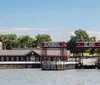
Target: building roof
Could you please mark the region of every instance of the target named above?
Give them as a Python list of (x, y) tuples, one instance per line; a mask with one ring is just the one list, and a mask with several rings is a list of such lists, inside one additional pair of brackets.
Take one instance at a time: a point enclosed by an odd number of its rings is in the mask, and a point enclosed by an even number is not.
[[(17, 50), (15, 51), (20, 50), (21, 50), (25, 52), (25, 50), (29, 50), (32, 51), (40, 56), (41, 56), (41, 50), (43, 49), (39, 48), (13, 48), (13, 50)], [(48, 49), (47, 51), (47, 55), (50, 56), (60, 56), (60, 50), (55, 48), (56, 49)], [(66, 55), (70, 55), (70, 54), (69, 50), (66, 50)]]
[[(60, 50), (54, 49), (56, 50), (47, 50), (47, 55), (50, 56), (62, 56), (60, 54)], [(34, 49), (33, 51), (39, 55), (41, 55), (41, 48), (40, 50), (38, 49)], [(70, 55), (70, 53), (67, 49), (65, 52), (65, 55)]]
[(32, 52), (32, 50), (0, 50), (0, 56), (24, 56)]

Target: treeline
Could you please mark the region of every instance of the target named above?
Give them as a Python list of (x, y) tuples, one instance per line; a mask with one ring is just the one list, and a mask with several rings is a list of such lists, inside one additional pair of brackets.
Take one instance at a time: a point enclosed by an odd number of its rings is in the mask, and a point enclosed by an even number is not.
[[(0, 42), (4, 43), (3, 44), (3, 48), (5, 49), (20, 48), (38, 48), (42, 41), (43, 42), (47, 42), (52, 41), (51, 36), (46, 34), (39, 34), (34, 37), (34, 38), (28, 35), (22, 35), (18, 36), (15, 34), (0, 34)], [(86, 31), (79, 29), (80, 30), (75, 30), (74, 35), (70, 37), (70, 39), (67, 43), (67, 49), (71, 51), (71, 53), (76, 53), (76, 49), (77, 51), (76, 46), (76, 42), (91, 42), (92, 40), (92, 42), (96, 41), (96, 37), (92, 36), (91, 38), (89, 35)], [(95, 52), (94, 51), (94, 49), (91, 49), (91, 53)], [(84, 47), (82, 50), (83, 51), (85, 51)]]
[(39, 34), (36, 36), (35, 37), (35, 38), (32, 37), (28, 35), (22, 35), (18, 36), (15, 34), (0, 34), (0, 42), (4, 43), (3, 44), (3, 49), (7, 49), (18, 48), (35, 48), (40, 47), (38, 46), (42, 43), (40, 42), (48, 42), (53, 40), (51, 38), (50, 35), (44, 34)]

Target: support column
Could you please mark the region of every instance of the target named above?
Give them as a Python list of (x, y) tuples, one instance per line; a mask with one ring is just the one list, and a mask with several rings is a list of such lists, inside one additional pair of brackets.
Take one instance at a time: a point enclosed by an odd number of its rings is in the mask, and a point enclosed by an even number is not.
[(9, 57), (6, 57), (6, 61), (9, 61)]
[(60, 48), (60, 59), (62, 62), (63, 58), (63, 50), (64, 49)]

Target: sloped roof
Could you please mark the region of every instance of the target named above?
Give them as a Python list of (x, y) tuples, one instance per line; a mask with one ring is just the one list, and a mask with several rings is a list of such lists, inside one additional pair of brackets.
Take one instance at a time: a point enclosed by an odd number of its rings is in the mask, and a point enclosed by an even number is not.
[[(60, 56), (60, 50), (55, 49), (57, 50), (47, 50), (47, 55), (50, 56)], [(34, 50), (36, 49), (32, 50), (39, 55), (41, 55), (41, 48), (40, 50), (38, 49)], [(68, 52), (67, 49), (65, 54), (67, 55)]]
[(32, 50), (0, 50), (0, 56), (24, 56), (32, 52)]
[[(39, 55), (41, 56), (41, 50), (43, 49), (39, 48), (35, 49), (37, 48), (15, 48), (12, 50), (20, 50), (18, 49), (23, 50), (28, 50), (26, 49), (30, 50), (34, 50), (32, 51)], [(60, 50), (56, 49), (51, 49), (53, 50), (49, 49), (47, 51), (47, 55), (52, 56), (60, 56)], [(66, 49), (66, 51), (67, 51), (67, 50)]]
[[(13, 48), (13, 50), (31, 50), (40, 56), (41, 56), (41, 50), (43, 49), (39, 48)], [(56, 49), (48, 49), (47, 51), (47, 55), (50, 56), (60, 56), (60, 50), (55, 48)], [(69, 50), (66, 50), (66, 54), (69, 55), (70, 54)]]
[(33, 51), (39, 55), (41, 55), (41, 49), (33, 49)]

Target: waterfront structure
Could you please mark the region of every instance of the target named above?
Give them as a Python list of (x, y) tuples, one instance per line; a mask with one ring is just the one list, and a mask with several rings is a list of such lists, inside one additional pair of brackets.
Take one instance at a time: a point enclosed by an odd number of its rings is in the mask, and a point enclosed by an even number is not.
[[(55, 61), (57, 66), (56, 70), (57, 69), (61, 69), (59, 70), (68, 69), (70, 66), (70, 68), (74, 68), (75, 67), (71, 64), (74, 64), (75, 66), (75, 62), (68, 62), (70, 54), (70, 51), (66, 50), (67, 48), (67, 43), (63, 42), (45, 42), (41, 44), (41, 48), (36, 48), (38, 49), (30, 48), (32, 49), (28, 48), (23, 49), (17, 48), (17, 49), (15, 48), (11, 50), (0, 50), (0, 68), (28, 68), (39, 67), (43, 67), (44, 63), (45, 65), (44, 61), (45, 62), (51, 61), (49, 63), (54, 65)], [(50, 68), (51, 70), (51, 65), (50, 64)], [(47, 66), (46, 69), (48, 69)], [(52, 68), (53, 70), (54, 68), (54, 67)], [(67, 69), (66, 67), (67, 65)]]
[[(40, 63), (41, 57), (41, 53), (42, 49), (40, 48), (35, 49), (33, 48), (24, 48), (26, 49), (18, 48), (14, 48), (11, 50), (0, 50), (0, 68), (35, 68), (33, 67), (38, 68), (36, 67), (40, 68), (41, 66), (41, 61)], [(59, 54), (59, 50), (55, 49), (53, 50), (48, 50), (48, 54), (51, 55), (52, 58), (57, 55)]]
[[(56, 61), (59, 60), (64, 61), (68, 61), (67, 50), (66, 51), (67, 45), (65, 42), (45, 42), (41, 44), (41, 49), (42, 47), (41, 54), (41, 62), (44, 61), (49, 61), (47, 60), (51, 61), (55, 61), (56, 59)], [(51, 54), (50, 52), (51, 50)], [(54, 50), (55, 50), (55, 51), (54, 52)]]
[[(0, 50), (0, 68), (27, 68), (40, 67), (38, 68), (42, 67), (42, 69), (47, 69), (47, 70), (51, 69), (58, 70), (56, 69), (62, 70), (66, 69), (75, 68), (75, 63), (76, 65), (78, 61), (79, 62), (79, 66), (83, 65), (86, 66), (87, 62), (88, 64), (91, 59), (91, 67), (92, 66), (98, 66), (96, 67), (100, 68), (100, 58), (90, 58), (92, 59), (88, 58), (86, 55), (83, 59), (81, 56), (77, 56), (70, 57), (70, 53), (70, 51), (65, 49), (67, 49), (67, 43), (65, 42), (45, 42), (41, 44), (41, 48), (33, 49), (35, 48), (27, 48), (23, 49), (19, 48), (14, 48), (11, 50)], [(99, 50), (100, 46), (100, 43), (98, 42), (77, 42), (76, 44), (77, 52), (75, 53), (82, 52), (82, 48), (98, 48)], [(80, 60), (75, 62), (76, 59), (75, 60), (71, 62), (70, 60), (71, 58), (77, 58)], [(97, 63), (93, 63), (96, 62), (97, 59)], [(69, 60), (69, 56), (70, 58)]]
[[(89, 48), (96, 49), (94, 48), (98, 49), (98, 54), (100, 51), (100, 42), (77, 42), (76, 45), (76, 49), (77, 47), (76, 53), (82, 53), (82, 56), (75, 56), (73, 57), (79, 58), (80, 62), (79, 60), (80, 64), (79, 66), (84, 67), (89, 67), (87, 68), (92, 67), (93, 68), (97, 67), (97, 69), (99, 65), (100, 67), (100, 65), (97, 64), (100, 64), (100, 60), (99, 62), (100, 59), (99, 56), (92, 56), (92, 58), (91, 58), (87, 56), (85, 56), (83, 54), (83, 48)], [(83, 55), (84, 57), (83, 59)], [(86, 62), (87, 62), (87, 63), (86, 64)]]
[(70, 53), (66, 50), (67, 48), (67, 43), (65, 42), (45, 42), (41, 44), (41, 49), (42, 47), (41, 54), (41, 58), (42, 70), (62, 70), (71, 69), (75, 68), (75, 64), (77, 64), (77, 62), (68, 62), (69, 56), (71, 56), (67, 53)]
[(36, 51), (30, 50), (1, 50), (0, 53), (0, 61), (39, 61), (40, 60), (40, 56), (36, 53), (34, 52)]
[(40, 55), (34, 51), (32, 50), (0, 50), (0, 68), (29, 68), (36, 67), (40, 67), (41, 63), (40, 65)]

